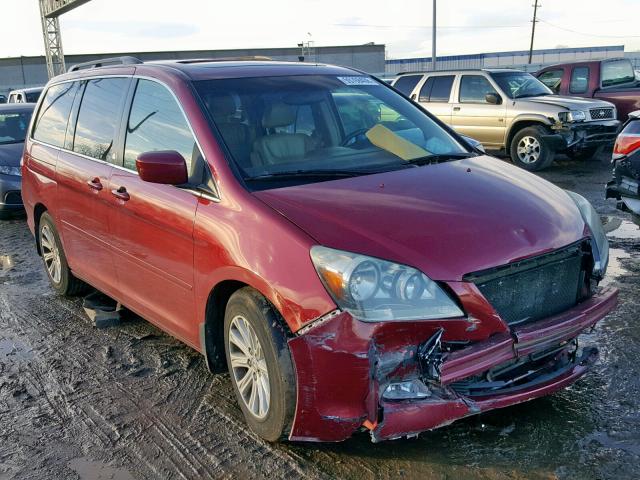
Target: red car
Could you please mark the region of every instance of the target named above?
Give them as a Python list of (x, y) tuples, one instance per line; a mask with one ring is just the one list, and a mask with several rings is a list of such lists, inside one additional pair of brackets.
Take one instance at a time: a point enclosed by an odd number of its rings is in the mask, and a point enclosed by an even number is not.
[(618, 120), (625, 122), (629, 113), (640, 109), (640, 82), (636, 79), (634, 69), (629, 59), (617, 58), (613, 59), (578, 62), (548, 66), (535, 73), (536, 77), (556, 94), (600, 99), (613, 103), (616, 107)]
[(369, 430), (374, 441), (415, 435), (473, 414), (530, 400), (559, 390), (582, 376), (597, 359), (596, 347), (578, 347), (577, 338), (615, 307), (617, 290), (597, 287), (607, 267), (608, 244), (597, 215), (585, 198), (563, 190), (530, 173), (482, 154), (443, 124), (389, 86), (361, 72), (335, 66), (263, 61), (184, 61), (138, 64), (127, 58), (126, 65), (82, 66), (49, 82), (40, 100), (27, 138), (23, 165), (23, 194), (29, 224), (53, 287), (60, 294), (79, 294), (89, 284), (202, 353), (211, 371), (228, 369), (240, 406), (251, 429), (267, 440), (341, 441), (360, 429)]

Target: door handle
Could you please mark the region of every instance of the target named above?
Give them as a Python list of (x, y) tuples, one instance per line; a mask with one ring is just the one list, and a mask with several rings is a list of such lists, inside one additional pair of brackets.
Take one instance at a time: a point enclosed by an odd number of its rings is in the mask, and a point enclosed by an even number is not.
[(462, 108), (455, 106), (457, 107), (453, 107), (453, 111), (460, 111), (461, 109)]
[(97, 177), (87, 181), (87, 185), (92, 189), (98, 191), (102, 190), (103, 186), (99, 178)]
[(124, 186), (122, 186), (117, 189), (113, 189), (111, 192), (115, 197), (123, 201), (127, 201), (131, 198)]

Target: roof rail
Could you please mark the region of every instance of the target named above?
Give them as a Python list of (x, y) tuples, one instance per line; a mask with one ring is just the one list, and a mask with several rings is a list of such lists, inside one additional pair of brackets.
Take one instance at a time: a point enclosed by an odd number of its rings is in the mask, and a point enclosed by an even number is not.
[(232, 57), (219, 57), (213, 58), (191, 59), (187, 59), (175, 60), (176, 63), (184, 64), (199, 63), (217, 62), (232, 61), (272, 61), (273, 59), (267, 56), (236, 56)]
[(67, 70), (70, 72), (87, 69), (96, 68), (113, 65), (139, 64), (144, 63), (139, 59), (132, 56), (122, 56), (116, 57), (104, 58), (86, 62), (80, 63), (72, 66)]

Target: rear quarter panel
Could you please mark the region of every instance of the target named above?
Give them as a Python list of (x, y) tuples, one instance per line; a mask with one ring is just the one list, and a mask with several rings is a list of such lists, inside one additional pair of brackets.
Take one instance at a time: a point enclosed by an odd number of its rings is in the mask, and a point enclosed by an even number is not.
[(35, 225), (34, 212), (37, 205), (42, 204), (55, 219), (56, 215), (56, 197), (57, 193), (56, 170), (58, 150), (52, 147), (40, 144), (27, 139), (23, 159), (22, 176), (22, 194), (26, 212), (28, 225), (31, 231), (35, 234)]
[(628, 88), (626, 89), (622, 89), (608, 90), (604, 89), (595, 92), (594, 98), (607, 101), (612, 103), (616, 106), (618, 118), (622, 122), (626, 121), (629, 113), (640, 109), (640, 88)]

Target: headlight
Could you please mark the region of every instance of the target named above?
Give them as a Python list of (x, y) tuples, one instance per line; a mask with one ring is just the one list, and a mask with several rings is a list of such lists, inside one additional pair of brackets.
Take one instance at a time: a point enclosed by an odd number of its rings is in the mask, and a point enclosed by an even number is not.
[(20, 167), (4, 166), (0, 166), (0, 174), (16, 176), (21, 176), (21, 171)]
[(606, 272), (609, 258), (609, 244), (599, 216), (589, 201), (582, 196), (574, 192), (566, 190), (567, 194), (570, 196), (577, 206), (585, 223), (586, 223), (592, 235), (592, 248), (594, 256), (594, 269), (593, 274), (599, 279), (603, 277)]
[(567, 112), (568, 111), (560, 112), (558, 115), (559, 120), (564, 123), (567, 122), (577, 122), (586, 120), (586, 115), (584, 111), (576, 110), (572, 110)]
[(324, 285), (339, 307), (347, 311), (356, 318), (367, 321), (433, 319), (460, 317), (465, 314), (438, 284), (414, 268), (366, 256), (314, 245), (311, 250), (311, 257), (315, 267)]

